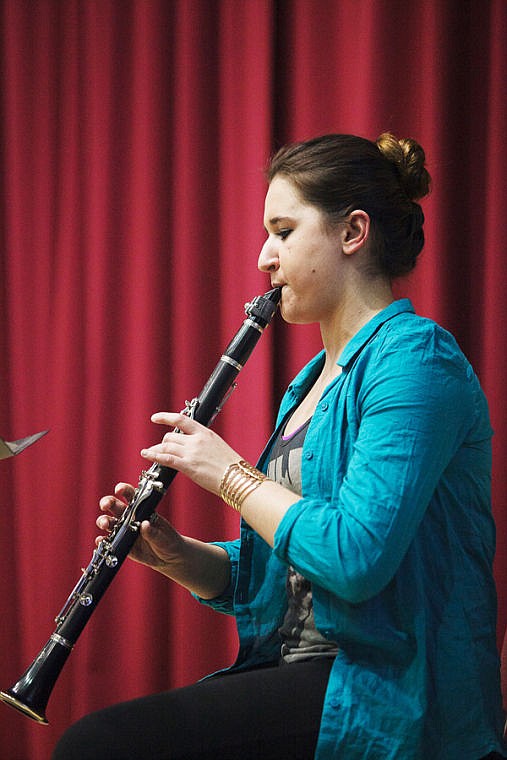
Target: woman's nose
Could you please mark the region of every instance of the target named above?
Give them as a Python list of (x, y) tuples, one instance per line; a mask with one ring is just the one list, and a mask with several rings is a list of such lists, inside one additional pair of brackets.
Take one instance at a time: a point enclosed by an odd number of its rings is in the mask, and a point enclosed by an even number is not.
[(279, 266), (279, 260), (276, 246), (270, 238), (268, 237), (261, 249), (258, 260), (258, 269), (263, 272), (269, 272), (276, 271)]

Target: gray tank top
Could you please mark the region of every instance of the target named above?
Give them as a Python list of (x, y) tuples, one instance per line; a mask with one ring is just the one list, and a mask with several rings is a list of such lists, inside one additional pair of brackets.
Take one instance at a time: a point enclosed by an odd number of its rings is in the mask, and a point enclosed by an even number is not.
[[(282, 625), (279, 630), (281, 641), (281, 660), (288, 663), (315, 657), (335, 656), (338, 650), (337, 644), (323, 637), (315, 626), (313, 608), (311, 583), (293, 568), (289, 565), (286, 583), (286, 591), (288, 599), (288, 608)], [(267, 470), (268, 477), (301, 496), (302, 491), (301, 476), (302, 449), (310, 419), (305, 424), (288, 436), (280, 434), (273, 446)]]

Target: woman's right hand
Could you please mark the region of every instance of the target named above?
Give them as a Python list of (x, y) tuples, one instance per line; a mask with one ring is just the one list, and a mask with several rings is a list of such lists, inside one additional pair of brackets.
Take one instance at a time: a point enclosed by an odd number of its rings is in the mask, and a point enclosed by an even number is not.
[[(220, 595), (230, 583), (231, 566), (227, 552), (219, 546), (181, 535), (166, 519), (155, 513), (155, 518), (151, 521), (146, 520), (141, 523), (139, 535), (128, 555), (136, 561), (153, 568), (204, 599), (212, 599)], [(131, 484), (119, 483), (115, 488), (114, 496), (105, 496), (101, 498), (99, 504), (103, 514), (97, 518), (96, 525), (106, 534), (96, 537), (97, 546), (114, 527), (134, 494), (135, 489)]]
[[(184, 544), (183, 538), (171, 525), (168, 521), (157, 513), (154, 513), (154, 518), (150, 521), (146, 520), (141, 523), (139, 537), (135, 542), (129, 554), (133, 560), (169, 574), (171, 565), (175, 566), (181, 561)], [(133, 495), (135, 490), (132, 485), (125, 483), (117, 483), (114, 494), (100, 498), (99, 506), (103, 513), (96, 519), (96, 525), (106, 535), (97, 536), (96, 541), (97, 546), (115, 526)]]

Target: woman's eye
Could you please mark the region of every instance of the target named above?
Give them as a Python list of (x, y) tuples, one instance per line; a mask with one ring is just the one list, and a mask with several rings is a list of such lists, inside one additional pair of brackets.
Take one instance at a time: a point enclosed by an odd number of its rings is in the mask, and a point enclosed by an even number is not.
[(290, 229), (281, 229), (277, 234), (280, 238), (281, 240), (285, 240), (290, 234), (293, 231)]

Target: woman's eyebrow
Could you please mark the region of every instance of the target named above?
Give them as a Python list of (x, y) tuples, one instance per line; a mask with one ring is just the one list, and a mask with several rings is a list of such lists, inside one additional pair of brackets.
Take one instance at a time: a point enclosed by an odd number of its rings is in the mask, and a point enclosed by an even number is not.
[[(269, 221), (269, 225), (272, 227), (279, 225), (282, 222), (287, 222), (291, 223), (293, 221), (290, 217), (286, 216), (278, 216), (271, 218)], [(264, 227), (266, 231), (268, 231), (265, 225)]]

